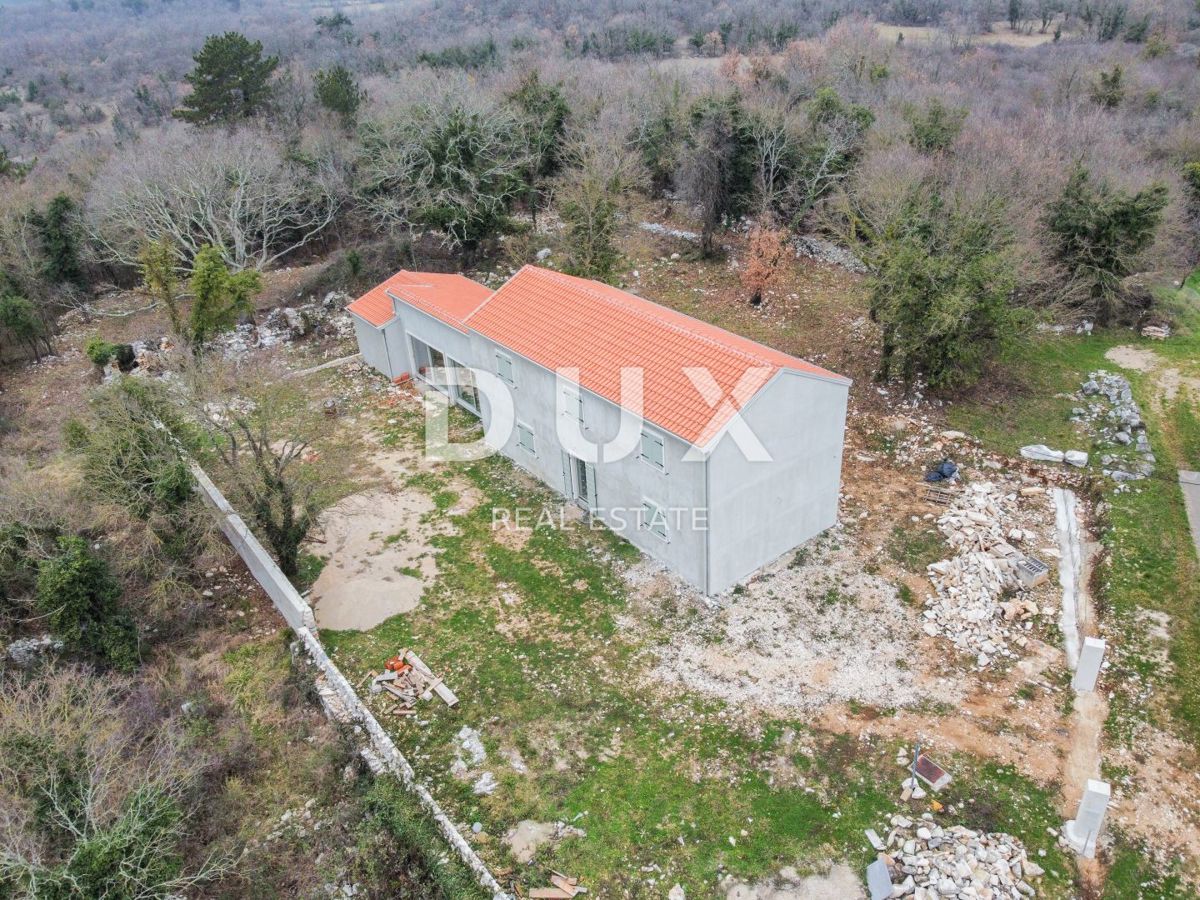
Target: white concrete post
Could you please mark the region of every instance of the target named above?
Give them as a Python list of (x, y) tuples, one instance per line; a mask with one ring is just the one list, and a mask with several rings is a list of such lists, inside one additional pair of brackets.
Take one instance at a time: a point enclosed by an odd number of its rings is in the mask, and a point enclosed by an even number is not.
[(1069, 845), (1078, 853), (1087, 858), (1094, 858), (1096, 845), (1104, 820), (1111, 793), (1110, 785), (1105, 782), (1089, 779), (1075, 819), (1067, 822), (1064, 829), (1064, 834)]
[(1078, 692), (1094, 691), (1105, 653), (1106, 643), (1103, 639), (1088, 637), (1084, 641), (1072, 683), (1073, 688)]

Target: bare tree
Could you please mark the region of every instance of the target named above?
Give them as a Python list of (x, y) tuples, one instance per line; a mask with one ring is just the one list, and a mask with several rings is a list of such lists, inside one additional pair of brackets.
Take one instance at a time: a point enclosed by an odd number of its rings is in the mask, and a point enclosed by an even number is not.
[(301, 165), (267, 134), (248, 129), (232, 133), (208, 133), (200, 141), (184, 126), (175, 126), (145, 137), (133, 153), (117, 153), (97, 176), (85, 208), (84, 224), (102, 259), (134, 266), (145, 240), (170, 241), (182, 263), (191, 260), (204, 245), (215, 246), (233, 269), (264, 268), (322, 235), (334, 221), (348, 192), (336, 153), (320, 149)]

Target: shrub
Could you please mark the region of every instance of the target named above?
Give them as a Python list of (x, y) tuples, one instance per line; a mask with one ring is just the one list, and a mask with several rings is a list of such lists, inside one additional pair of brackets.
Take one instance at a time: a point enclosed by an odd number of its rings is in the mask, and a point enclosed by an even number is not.
[(112, 359), (116, 351), (116, 345), (103, 339), (97, 335), (86, 340), (83, 349), (85, 354), (97, 367), (102, 368)]
[(102, 558), (92, 552), (86, 541), (76, 536), (59, 537), (57, 554), (39, 563), (36, 583), (35, 606), (44, 617), (53, 633), (74, 649), (93, 652), (116, 668), (127, 672), (137, 664), (137, 637), (135, 625), (116, 607), (122, 589)]
[(935, 98), (929, 101), (923, 110), (909, 109), (908, 116), (910, 127), (910, 143), (920, 152), (929, 154), (943, 152), (951, 147), (961, 132), (967, 113), (967, 109), (947, 106), (939, 99)]

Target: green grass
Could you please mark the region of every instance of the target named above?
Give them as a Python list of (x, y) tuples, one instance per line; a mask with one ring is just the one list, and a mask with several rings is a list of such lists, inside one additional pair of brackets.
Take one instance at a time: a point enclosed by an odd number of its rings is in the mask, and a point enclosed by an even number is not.
[(1168, 872), (1158, 872), (1148, 861), (1148, 856), (1143, 848), (1129, 843), (1118, 833), (1104, 889), (1103, 900), (1172, 900), (1191, 894), (1173, 865)]
[[(787, 865), (815, 865), (832, 857), (862, 867), (873, 858), (862, 829), (883, 827), (897, 808), (896, 744), (817, 732), (804, 723), (765, 719), (747, 726), (720, 703), (689, 696), (662, 695), (647, 689), (648, 645), (666, 637), (656, 631), (653, 603), (632, 608), (617, 567), (638, 557), (631, 545), (605, 530), (541, 528), (520, 547), (496, 540), (491, 527), (493, 508), (557, 508), (559, 498), (517, 474), (506, 460), (494, 458), (455, 468), (436, 469), (410, 482), (432, 496), (457, 491), (464, 477), (483, 499), (455, 520), (456, 534), (435, 537), (439, 571), (415, 613), (390, 619), (368, 633), (323, 631), (325, 645), (354, 682), (403, 647), (415, 648), (462, 698), (458, 710), (423, 703), (420, 724), (384, 716), (386, 701), (371, 699), (405, 753), (459, 822), (482, 822), (481, 854), (496, 867), (513, 865), (498, 836), (521, 819), (570, 822), (588, 833), (540, 850), (532, 865), (520, 868), (516, 879), (527, 888), (546, 883), (552, 868), (580, 876), (595, 896), (660, 896), (677, 881), (693, 896), (711, 896), (724, 875), (755, 881)], [(479, 729), (500, 789), (482, 798), (446, 773), (455, 752), (454, 735), (466, 724)], [(1043, 824), (1056, 814), (1042, 787), (1013, 776), (1004, 801), (1006, 825), (1037, 847), (1045, 837)], [(1047, 896), (1066, 896), (1074, 873), (1066, 863), (1042, 884)], [(520, 752), (530, 773), (514, 772), (501, 753)], [(647, 625), (636, 639), (618, 622), (636, 615)], [(831, 590), (828, 602), (853, 602), (853, 598)], [(1032, 827), (1023, 812), (1037, 809)]]
[[(1176, 731), (1191, 742), (1200, 739), (1200, 668), (1193, 663), (1200, 655), (1200, 575), (1175, 470), (1193, 464), (1200, 449), (1200, 426), (1185, 394), (1159, 418), (1150, 402), (1153, 388), (1145, 376), (1125, 371), (1146, 421), (1158, 468), (1153, 476), (1117, 494), (1111, 482), (1099, 480), (1102, 494), (1110, 505), (1103, 545), (1111, 560), (1093, 581), (1100, 610), (1125, 636), (1106, 679), (1115, 688), (1108, 724), (1110, 737), (1128, 739), (1138, 718), (1154, 717), (1163, 704), (1147, 703), (1137, 692), (1137, 677), (1157, 684)], [(1096, 450), (1070, 421), (1071, 409), (1081, 403), (1074, 395), (1087, 375), (1096, 369), (1121, 370), (1103, 357), (1107, 350), (1121, 344), (1143, 345), (1192, 375), (1200, 357), (1200, 335), (1186, 331), (1164, 342), (1144, 340), (1127, 331), (1102, 331), (1088, 337), (1065, 336), (1041, 337), (1024, 344), (1007, 363), (1013, 381), (995, 394), (952, 405), (948, 413), (951, 425), (972, 434), (992, 448), (1014, 455), (1024, 444), (1045, 443), (1058, 449)], [(1169, 678), (1138, 645), (1145, 627), (1136, 620), (1140, 609), (1162, 611), (1172, 617)]]
[(893, 530), (886, 545), (886, 549), (891, 558), (907, 570), (916, 574), (924, 575), (928, 565), (946, 557), (948, 550), (946, 542), (938, 530), (931, 525), (926, 523), (913, 525), (897, 525)]

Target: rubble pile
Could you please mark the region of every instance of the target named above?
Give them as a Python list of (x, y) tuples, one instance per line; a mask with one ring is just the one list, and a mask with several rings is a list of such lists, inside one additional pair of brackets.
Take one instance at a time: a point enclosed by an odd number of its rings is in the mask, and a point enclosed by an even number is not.
[(270, 310), (260, 323), (241, 323), (232, 331), (218, 337), (214, 342), (226, 357), (242, 356), (254, 350), (292, 342), (314, 332), (327, 337), (349, 337), (353, 335), (353, 324), (348, 314), (343, 311), (352, 298), (342, 292), (329, 292), (323, 299), (292, 307), (277, 307)]
[(900, 814), (891, 817), (889, 831), (879, 857), (887, 865), (893, 884), (892, 898), (910, 896), (915, 900), (935, 900), (946, 897), (973, 898), (980, 900), (1004, 900), (1036, 896), (1036, 891), (1030, 881), (1042, 877), (1045, 869), (1028, 858), (1025, 848), (1018, 839), (1008, 834), (979, 832), (957, 825), (944, 827), (934, 822), (931, 812), (916, 820)]
[(1014, 519), (1019, 493), (1032, 497), (1045, 492), (1041, 487), (1011, 488), (990, 482), (978, 482), (963, 489), (936, 523), (956, 552), (955, 557), (928, 565), (927, 572), (937, 595), (927, 597), (923, 629), (930, 636), (942, 635), (953, 641), (960, 650), (977, 653), (978, 666), (985, 667), (997, 656), (1016, 656), (1008, 646), (1010, 640), (1020, 649), (1028, 643), (1023, 634), (1010, 632), (1031, 629), (1033, 616), (1050, 614), (1021, 591), (1018, 564), (1026, 557), (1012, 544), (1029, 542), (1037, 537), (1034, 532), (1006, 525)]
[[(1143, 479), (1153, 474), (1156, 460), (1151, 448), (1139, 407), (1133, 398), (1131, 385), (1125, 377), (1100, 370), (1090, 374), (1089, 379), (1082, 384), (1081, 393), (1087, 402), (1087, 406), (1073, 408), (1071, 420), (1090, 424), (1098, 439), (1112, 445), (1118, 452), (1102, 454), (1100, 458), (1104, 474), (1118, 482), (1129, 482)], [(1129, 448), (1124, 453), (1118, 448)]]
[(799, 235), (792, 239), (797, 258), (808, 258), (836, 265), (856, 274), (868, 274), (868, 267), (850, 251), (838, 245), (811, 235)]

